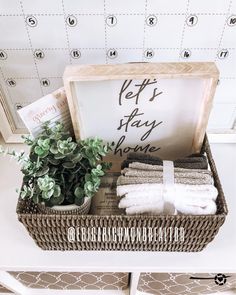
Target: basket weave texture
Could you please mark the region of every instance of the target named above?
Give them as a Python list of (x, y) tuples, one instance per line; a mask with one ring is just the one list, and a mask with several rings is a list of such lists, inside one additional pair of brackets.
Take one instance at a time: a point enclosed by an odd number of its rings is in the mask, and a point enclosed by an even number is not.
[(71, 215), (75, 214), (76, 215), (80, 214), (80, 215), (84, 214), (88, 214), (90, 210), (91, 204), (91, 199), (90, 197), (86, 197), (83, 204), (74, 209), (68, 210), (57, 210), (50, 207), (46, 207), (45, 205), (38, 205), (38, 212), (40, 213), (47, 214), (51, 215), (52, 214), (62, 215), (67, 214)]
[[(215, 185), (218, 190), (217, 205), (217, 213), (213, 215), (152, 215), (148, 216), (142, 215), (129, 216), (123, 215), (114, 215), (106, 216), (92, 215), (60, 214), (40, 214), (37, 205), (19, 198), (17, 206), (17, 212), (19, 221), (23, 223), (30, 235), (39, 247), (45, 250), (111, 250), (134, 251), (166, 251), (189, 252), (195, 252), (203, 250), (214, 238), (223, 224), (228, 212), (224, 195), (207, 138), (205, 138), (202, 150), (206, 152), (211, 170), (213, 174)], [(76, 239), (72, 241), (68, 239), (68, 229), (71, 228), (83, 228), (89, 231), (93, 228), (112, 228), (119, 229), (129, 228), (139, 229), (160, 228), (164, 229), (173, 228), (184, 228), (184, 239), (175, 240), (170, 238), (159, 240), (143, 240), (138, 239), (132, 242), (123, 236), (123, 239), (111, 240), (106, 240), (100, 239), (93, 241), (85, 241), (80, 239)]]

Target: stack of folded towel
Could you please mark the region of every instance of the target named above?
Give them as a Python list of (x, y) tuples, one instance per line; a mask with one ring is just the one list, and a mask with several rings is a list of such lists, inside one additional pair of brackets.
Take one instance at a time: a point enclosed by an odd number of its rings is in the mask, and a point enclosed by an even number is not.
[[(205, 155), (201, 154), (193, 154), (189, 156), (184, 158), (175, 160), (174, 163), (174, 167), (184, 168), (189, 169), (207, 169), (208, 167), (207, 159)], [(150, 154), (136, 153), (129, 153), (126, 160), (122, 162), (121, 166), (121, 170), (127, 167), (129, 167), (129, 164), (136, 162), (154, 165), (161, 165), (163, 164), (163, 160), (161, 158), (149, 155)]]
[(215, 214), (217, 209), (216, 206), (216, 200), (218, 192), (213, 183), (212, 171), (207, 170), (208, 164), (205, 156), (199, 154), (190, 156), (186, 158), (180, 159), (173, 162), (173, 170), (174, 182), (171, 186), (163, 184), (163, 161), (159, 158), (147, 155), (132, 153), (128, 157), (122, 164), (121, 176), (117, 179), (117, 196), (123, 196), (119, 204), (119, 208), (124, 208), (127, 214), (189, 214), (193, 215), (206, 214)]

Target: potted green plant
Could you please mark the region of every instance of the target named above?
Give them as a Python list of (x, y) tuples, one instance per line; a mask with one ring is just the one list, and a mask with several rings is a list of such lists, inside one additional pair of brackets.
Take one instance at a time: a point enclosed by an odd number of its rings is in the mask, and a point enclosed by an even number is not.
[(102, 157), (106, 155), (111, 148), (109, 144), (104, 144), (102, 140), (97, 138), (91, 138), (83, 140), (75, 141), (71, 136), (62, 123), (58, 122), (51, 127), (49, 121), (43, 124), (41, 133), (34, 139), (29, 136), (24, 137), (25, 143), (30, 146), (30, 153), (28, 157), (25, 152), (19, 152), (0, 149), (0, 153), (10, 155), (22, 164), (21, 170), (23, 174), (23, 183), (19, 198), (32, 200), (33, 203), (37, 204), (41, 211), (52, 213), (61, 213), (70, 210), (75, 210), (79, 214), (87, 214), (89, 210), (91, 202), (91, 197), (98, 191), (100, 184), (100, 179), (111, 166), (111, 164), (106, 162), (102, 162)]

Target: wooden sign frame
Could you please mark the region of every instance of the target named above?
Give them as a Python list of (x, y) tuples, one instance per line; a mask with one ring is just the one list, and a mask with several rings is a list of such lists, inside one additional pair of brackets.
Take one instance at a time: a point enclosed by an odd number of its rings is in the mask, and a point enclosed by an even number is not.
[[(198, 63), (134, 63), (110, 65), (80, 65), (68, 66), (65, 71), (63, 78), (69, 106), (71, 114), (75, 135), (77, 139), (81, 137), (80, 127), (81, 121), (79, 117), (79, 105), (78, 103), (79, 97), (76, 97), (72, 89), (74, 84), (73, 83), (85, 81), (121, 80), (126, 80), (157, 79), (193, 79), (203, 79), (205, 83), (200, 111), (192, 143), (192, 152), (199, 152), (201, 148), (206, 130), (215, 92), (219, 77), (219, 72), (215, 64), (211, 62), (200, 62)], [(102, 105), (100, 111), (103, 112)]]
[(2, 90), (0, 88), (0, 133), (6, 143), (23, 143), (22, 135), (26, 135), (28, 133), (26, 129), (20, 129), (16, 128), (14, 121), (12, 117), (9, 109), (6, 103), (6, 100)]
[[(4, 103), (4, 100), (2, 100), (1, 91), (0, 94), (0, 131), (2, 135), (5, 142), (8, 143), (24, 143), (22, 136), (31, 133), (29, 128), (21, 129), (17, 129), (15, 126), (7, 107)], [(63, 87), (56, 90), (49, 95), (53, 95), (57, 98), (62, 97), (66, 96), (65, 95), (64, 87)], [(26, 107), (28, 110), (28, 113), (35, 113), (35, 110), (30, 110), (27, 105)], [(37, 104), (37, 101), (29, 105), (32, 109), (32, 104)], [(41, 123), (37, 124), (40, 125)], [(24, 118), (23, 121), (25, 121)], [(45, 118), (44, 121), (46, 120)]]

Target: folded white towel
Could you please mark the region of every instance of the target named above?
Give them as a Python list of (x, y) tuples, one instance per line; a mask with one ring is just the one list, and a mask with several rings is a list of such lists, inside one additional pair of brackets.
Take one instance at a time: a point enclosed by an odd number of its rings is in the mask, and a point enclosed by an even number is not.
[(206, 201), (215, 201), (216, 197), (208, 198), (208, 196), (199, 196), (195, 194), (197, 193), (189, 194), (185, 194), (170, 196), (163, 198), (163, 194), (145, 194), (142, 196), (134, 198), (131, 194), (133, 193), (128, 193), (120, 200), (119, 204), (119, 208), (125, 208), (133, 206), (139, 206), (149, 204), (163, 204), (168, 201), (168, 202), (173, 204), (175, 208), (177, 208), (179, 203), (180, 204), (184, 204), (196, 206), (204, 206)]
[[(117, 196), (125, 196), (120, 201), (119, 208), (125, 208), (127, 214), (139, 214), (143, 213), (156, 214), (173, 214), (173, 207), (178, 213), (195, 215), (204, 214), (215, 214), (217, 209), (215, 203), (218, 193), (217, 189), (211, 185), (192, 185), (174, 184), (166, 190), (164, 184), (141, 184), (137, 185), (122, 185), (117, 187)], [(172, 204), (172, 210), (165, 210), (167, 204)]]
[(189, 203), (182, 201), (181, 203), (181, 201), (175, 204), (175, 207), (177, 211), (183, 214), (197, 215), (206, 214), (210, 215), (211, 214), (215, 214), (217, 210), (217, 207), (215, 201), (211, 200), (196, 200), (195, 204), (190, 202)]
[[(176, 209), (178, 213), (194, 215), (198, 215), (207, 214), (207, 215), (214, 214), (216, 213), (217, 209), (215, 202), (211, 200), (206, 200), (203, 206), (198, 206), (182, 204), (178, 204), (178, 206), (174, 209)], [(169, 214), (165, 212), (164, 212), (162, 204), (161, 205), (157, 203), (158, 204), (149, 204), (138, 206), (134, 206), (126, 208), (126, 213), (127, 215), (138, 214), (146, 213), (150, 214), (154, 214), (154, 215), (163, 213), (164, 214)]]
[[(163, 184), (147, 183), (143, 184), (135, 184), (123, 185), (117, 186), (117, 194), (118, 196), (122, 196), (128, 193), (134, 192), (133, 196), (139, 197), (143, 195), (146, 191), (149, 195), (149, 193), (158, 192), (163, 192), (163, 188), (164, 188)], [(196, 192), (199, 196), (202, 193), (209, 196), (208, 198), (216, 198), (218, 193), (217, 189), (212, 185), (193, 185), (173, 184), (173, 189), (178, 193)]]
[[(164, 213), (164, 206), (160, 206), (156, 205), (157, 206), (150, 205), (146, 204), (148, 205), (136, 206), (131, 206), (133, 207), (126, 208), (126, 213), (127, 215), (140, 214), (146, 213), (155, 215), (166, 214), (168, 213)], [(163, 202), (162, 205), (164, 204)]]

